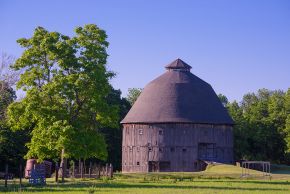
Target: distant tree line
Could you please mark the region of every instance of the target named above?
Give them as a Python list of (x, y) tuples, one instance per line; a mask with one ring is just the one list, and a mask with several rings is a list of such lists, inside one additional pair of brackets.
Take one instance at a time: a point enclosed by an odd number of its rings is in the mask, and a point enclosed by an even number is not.
[(249, 93), (245, 95), (240, 103), (236, 102), (225, 102), (225, 98), (221, 98), (228, 110), (235, 123), (234, 128), (234, 145), (235, 159), (237, 160), (241, 159), (250, 160), (264, 160), (279, 163), (290, 163), (290, 87), (287, 92), (276, 90), (273, 91), (265, 89), (261, 89), (254, 93)]

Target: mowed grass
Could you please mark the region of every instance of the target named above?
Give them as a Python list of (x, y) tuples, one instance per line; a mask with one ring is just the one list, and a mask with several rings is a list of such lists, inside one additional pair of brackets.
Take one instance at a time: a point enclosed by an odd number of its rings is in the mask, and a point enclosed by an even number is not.
[(52, 179), (47, 179), (47, 185), (42, 187), (32, 187), (26, 181), (21, 190), (17, 184), (17, 180), (9, 182), (9, 187), (5, 190), (3, 181), (0, 182), (0, 193), (7, 193), (11, 194), (16, 193), (37, 193), (46, 194), (57, 193), (80, 194), (104, 193), (113, 194), (131, 193), (142, 194), (147, 194), (151, 193), (156, 194), (182, 194), (187, 193), (191, 194), (202, 193), (210, 194), (221, 193), (230, 194), (249, 193), (253, 194), (258, 193), (290, 193), (290, 174), (285, 173), (275, 174), (271, 177), (264, 177), (260, 171), (250, 171), (251, 176), (245, 178), (241, 178), (241, 168), (230, 165), (219, 165), (215, 166), (211, 166), (205, 171), (197, 173), (160, 173), (138, 174), (116, 174), (112, 180), (104, 178), (99, 180), (91, 179), (82, 180), (78, 179), (66, 179), (66, 183), (54, 183)]

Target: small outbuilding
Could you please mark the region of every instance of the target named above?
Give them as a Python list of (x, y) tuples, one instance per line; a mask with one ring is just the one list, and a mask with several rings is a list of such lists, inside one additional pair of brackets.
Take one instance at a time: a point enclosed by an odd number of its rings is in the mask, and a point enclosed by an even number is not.
[(227, 111), (210, 85), (190, 72), (192, 67), (180, 59), (177, 59), (165, 67), (167, 71), (163, 74), (152, 81), (145, 87), (135, 103), (124, 119), (121, 122), (123, 126), (122, 155), (122, 172), (159, 172), (200, 171), (206, 162), (233, 163), (233, 121)]

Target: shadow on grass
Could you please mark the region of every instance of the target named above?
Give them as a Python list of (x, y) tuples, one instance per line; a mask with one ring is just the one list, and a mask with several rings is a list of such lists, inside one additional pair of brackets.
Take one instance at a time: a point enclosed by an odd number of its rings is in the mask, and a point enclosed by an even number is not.
[(290, 171), (286, 171), (280, 170), (282, 171), (278, 170), (270, 173), (273, 173), (271, 174), (284, 175), (290, 175)]
[(230, 183), (240, 183), (245, 184), (243, 183), (248, 184), (258, 184), (275, 185), (289, 185), (290, 187), (290, 182), (288, 181), (279, 181), (263, 180), (259, 181), (255, 180), (235, 180), (237, 181), (233, 180), (194, 180), (193, 178), (192, 182), (213, 182)]
[[(196, 189), (203, 190), (201, 189), (210, 190), (216, 190), (214, 191), (223, 190), (230, 190), (235, 191), (233, 190), (248, 191), (287, 191), (290, 189), (276, 188), (250, 188), (244, 187), (222, 186), (211, 186), (185, 185), (167, 184), (160, 182), (161, 183), (156, 182), (152, 183), (138, 183), (134, 184), (122, 183), (100, 183), (83, 182), (79, 183), (75, 183), (55, 184), (49, 184), (43, 187), (37, 186), (32, 187), (27, 185), (24, 187), (22, 187), (22, 191), (27, 192), (63, 192), (76, 191), (74, 192), (81, 191), (86, 191), (93, 186), (97, 189), (103, 189), (101, 188), (110, 189), (115, 189), (119, 190), (124, 189), (179, 189)], [(13, 192), (18, 191), (19, 187), (15, 185), (14, 187), (6, 188), (0, 186), (0, 191), (9, 192)], [(264, 184), (264, 182), (254, 181), (242, 181), (242, 183)], [(207, 181), (210, 182), (232, 182), (239, 183), (238, 181)], [(286, 184), (286, 182), (271, 182), (277, 184), (282, 184), (280, 183)], [(208, 182), (206, 181), (192, 181), (195, 182)]]

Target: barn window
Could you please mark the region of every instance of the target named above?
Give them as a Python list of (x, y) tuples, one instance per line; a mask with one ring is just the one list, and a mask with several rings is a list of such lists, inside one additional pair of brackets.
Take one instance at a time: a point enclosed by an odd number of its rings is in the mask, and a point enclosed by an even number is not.
[(142, 135), (143, 133), (143, 129), (139, 129), (139, 135)]
[(138, 167), (140, 164), (140, 162), (137, 162)]
[(185, 153), (187, 150), (186, 148), (183, 148), (182, 151), (183, 152)]
[(163, 131), (161, 130), (159, 130), (159, 135), (163, 135)]
[(162, 171), (170, 171), (171, 167), (170, 169), (170, 162), (168, 161), (160, 161), (159, 164), (159, 170)]
[(175, 148), (173, 147), (171, 147), (170, 150), (171, 152), (175, 152)]

